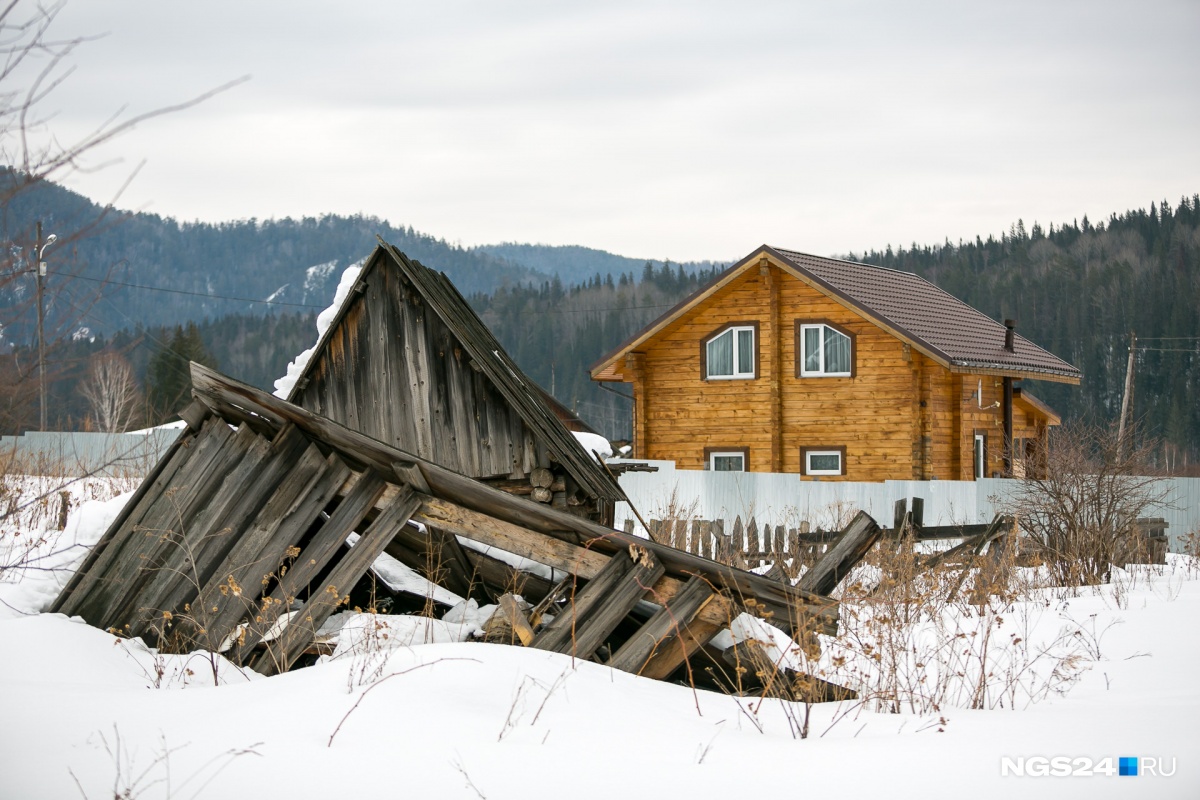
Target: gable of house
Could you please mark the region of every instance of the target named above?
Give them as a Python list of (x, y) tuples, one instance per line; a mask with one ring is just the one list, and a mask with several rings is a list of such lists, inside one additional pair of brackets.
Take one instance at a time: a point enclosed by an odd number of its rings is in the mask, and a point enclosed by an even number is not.
[(287, 400), (376, 439), (473, 478), (489, 480), (527, 480), (536, 469), (549, 469), (561, 479), (555, 481), (558, 504), (579, 507), (587, 500), (610, 504), (625, 497), (616, 482), (579, 444), (544, 401), (540, 388), (525, 376), (445, 276), (411, 260), (383, 242), (368, 259), (355, 286), (317, 346)]

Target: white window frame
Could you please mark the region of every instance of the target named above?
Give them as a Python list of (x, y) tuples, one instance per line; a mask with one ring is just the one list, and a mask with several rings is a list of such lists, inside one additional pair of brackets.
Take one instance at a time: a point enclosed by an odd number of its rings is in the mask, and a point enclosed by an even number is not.
[[(853, 368), (854, 352), (854, 338), (830, 325), (823, 323), (801, 323), (800, 328), (800, 371), (801, 377), (851, 377)], [(849, 340), (850, 356), (850, 369), (842, 372), (830, 372), (825, 369), (825, 354), (824, 350), (825, 338), (825, 329), (830, 329)], [(807, 359), (805, 349), (806, 338), (804, 332), (811, 329), (819, 330), (820, 370), (810, 370), (806, 369)]]
[[(711, 471), (721, 471), (746, 472), (746, 454), (741, 451), (715, 451), (709, 453), (708, 468)], [(741, 469), (737, 470), (717, 470), (715, 461), (719, 457), (735, 457), (741, 460)]]
[[(708, 338), (705, 342), (705, 378), (712, 380), (736, 380), (753, 379), (755, 375), (755, 367), (754, 363), (757, 353), (756, 333), (754, 326), (731, 326)], [(708, 346), (714, 341), (727, 334), (732, 336), (733, 373), (728, 375), (721, 375), (713, 374), (711, 370), (711, 364), (708, 358)], [(740, 362), (738, 342), (739, 334), (742, 330), (750, 332), (751, 338), (751, 363), (748, 370), (744, 370)]]
[[(805, 453), (805, 474), (812, 476), (838, 476), (844, 474), (844, 470), (845, 466), (843, 453), (839, 450), (807, 450)], [(830, 456), (830, 455), (838, 457), (838, 468), (834, 470), (820, 469), (813, 469), (811, 465), (811, 460), (813, 456)]]
[(975, 479), (986, 478), (986, 433), (974, 433), (973, 459)]

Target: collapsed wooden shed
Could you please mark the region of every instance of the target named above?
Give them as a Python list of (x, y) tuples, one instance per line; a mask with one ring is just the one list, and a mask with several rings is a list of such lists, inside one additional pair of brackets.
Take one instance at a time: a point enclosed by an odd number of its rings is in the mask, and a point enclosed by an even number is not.
[[(813, 631), (836, 632), (838, 606), (825, 595), (838, 582), (836, 574), (815, 592), (730, 567), (601, 525), (577, 515), (503, 491), (193, 363), (194, 403), (181, 414), (188, 426), (105, 533), (51, 608), (171, 651), (208, 648), (268, 675), (289, 668), (312, 646), (316, 632), (385, 551), (460, 596), (512, 597), (514, 589), (555, 617), (521, 643), (593, 659), (645, 676), (668, 679), (743, 610), (767, 619), (796, 638)], [(498, 560), (473, 545), (496, 548), (558, 571), (553, 581)], [(874, 541), (879, 529), (863, 514), (861, 541)], [(351, 533), (360, 534), (353, 548), (345, 545)]]
[(548, 396), (520, 369), (445, 275), (426, 267), (380, 240), (287, 398), (303, 408), (461, 474), (491, 483), (497, 488), (526, 495), (570, 513), (611, 525), (615, 503), (626, 499), (615, 479), (576, 440), (547, 401)]

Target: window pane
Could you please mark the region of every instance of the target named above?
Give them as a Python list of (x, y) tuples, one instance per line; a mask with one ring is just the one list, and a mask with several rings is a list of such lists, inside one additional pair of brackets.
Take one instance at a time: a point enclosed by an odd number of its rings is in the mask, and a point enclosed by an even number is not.
[(841, 472), (841, 456), (837, 453), (813, 453), (808, 456), (810, 472)]
[(821, 372), (820, 351), (820, 327), (813, 327), (805, 327), (803, 330), (804, 372)]
[(753, 330), (737, 330), (738, 338), (738, 374), (752, 374), (754, 370), (753, 345)]
[(832, 328), (825, 327), (824, 347), (825, 351), (825, 372), (830, 373), (850, 373), (851, 356), (850, 338)]
[(744, 471), (744, 460), (742, 455), (739, 454), (735, 455), (713, 455), (713, 471)]
[(724, 333), (707, 343), (707, 375), (712, 376), (731, 376), (733, 372), (733, 330)]

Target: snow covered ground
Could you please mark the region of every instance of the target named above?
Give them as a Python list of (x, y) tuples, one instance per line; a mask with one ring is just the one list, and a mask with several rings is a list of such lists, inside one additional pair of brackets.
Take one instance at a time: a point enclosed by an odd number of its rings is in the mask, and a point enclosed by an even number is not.
[[(807, 740), (796, 737), (804, 706), (692, 691), (537, 650), (457, 641), (481, 622), (470, 608), (442, 621), (357, 616), (335, 654), (316, 666), (269, 679), (242, 672), (216, 655), (163, 656), (72, 619), (41, 612), (68, 574), (54, 570), (9, 571), (0, 585), (0, 798), (356, 797), (475, 798), (819, 796), (824, 797), (1200, 797), (1200, 624), (1200, 570), (1174, 556), (1166, 569), (1121, 574), (1122, 583), (1072, 597), (1050, 591), (1003, 611), (1035, 648), (1052, 646), (1066, 630), (1087, 656), (1073, 685), (1028, 707), (976, 710), (944, 705), (932, 713), (883, 713), (849, 703), (814, 705)], [(48, 534), (42, 566), (69, 565), (115, 514), (123, 498), (77, 508), (60, 541)], [(1065, 771), (1136, 756), (1142, 775), (1002, 776), (1004, 758), (1039, 773), (1038, 757), (1077, 759), (1046, 764)], [(1147, 774), (1149, 766), (1175, 772), (1169, 777)]]

